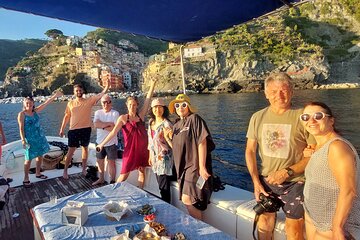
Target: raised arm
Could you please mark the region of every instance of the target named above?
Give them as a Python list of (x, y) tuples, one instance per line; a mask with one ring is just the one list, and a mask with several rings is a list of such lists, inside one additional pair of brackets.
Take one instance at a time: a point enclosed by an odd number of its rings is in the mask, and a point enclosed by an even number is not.
[(108, 79), (108, 82), (107, 80), (106, 84), (103, 89), (102, 92), (98, 93), (100, 94), (95, 95), (96, 101), (97, 103), (101, 98), (108, 90), (110, 86), (110, 79)]
[(62, 96), (63, 94), (62, 92), (58, 91), (57, 90), (54, 94), (43, 103), (41, 104), (37, 107), (35, 109), (36, 112), (40, 112), (45, 109), (46, 106), (52, 102), (58, 97)]
[(353, 205), (353, 201), (357, 195), (356, 188), (356, 172), (355, 155), (354, 153), (347, 144), (341, 141), (335, 141), (330, 144), (328, 157), (329, 156), (328, 163), (329, 161), (329, 166), (333, 174), (340, 189), (339, 194), (336, 205), (335, 214), (333, 218), (332, 227), (333, 234), (332, 239), (345, 239), (344, 226)]
[(5, 135), (1, 122), (0, 123), (0, 131), (2, 139), (2, 144), (0, 145), (3, 145), (7, 143), (6, 140)]
[(98, 148), (101, 150), (107, 142), (108, 142), (114, 137), (115, 137), (122, 127), (126, 122), (127, 116), (125, 115), (121, 115), (118, 119), (115, 125), (111, 131), (107, 136), (97, 147)]
[(24, 129), (24, 121), (25, 115), (24, 117), (24, 112), (20, 112), (18, 115), (18, 118), (19, 132), (23, 147), (25, 148), (26, 143)]
[(139, 113), (140, 118), (141, 118), (143, 121), (149, 109), (150, 104), (153, 93), (157, 79), (156, 78), (152, 78), (151, 80), (151, 84), (148, 92), (142, 107), (140, 112)]

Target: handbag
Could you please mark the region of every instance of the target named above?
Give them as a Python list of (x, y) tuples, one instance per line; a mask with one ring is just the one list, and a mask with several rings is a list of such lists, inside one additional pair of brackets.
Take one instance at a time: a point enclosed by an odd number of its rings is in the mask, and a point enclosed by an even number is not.
[(46, 153), (43, 157), (42, 168), (45, 170), (49, 170), (57, 168), (58, 164), (63, 160), (64, 155), (63, 153), (59, 153), (61, 154), (57, 156), (51, 156), (47, 154)]

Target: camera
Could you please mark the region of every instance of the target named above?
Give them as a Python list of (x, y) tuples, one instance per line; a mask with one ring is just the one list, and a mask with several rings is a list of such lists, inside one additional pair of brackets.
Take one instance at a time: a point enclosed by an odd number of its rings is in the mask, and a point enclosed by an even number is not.
[(280, 208), (282, 205), (282, 204), (281, 200), (280, 200), (275, 197), (270, 195), (268, 197), (261, 193), (260, 192), (259, 199), (260, 197), (260, 202), (257, 203), (253, 208), (254, 211), (259, 215), (263, 213), (264, 212), (277, 212)]

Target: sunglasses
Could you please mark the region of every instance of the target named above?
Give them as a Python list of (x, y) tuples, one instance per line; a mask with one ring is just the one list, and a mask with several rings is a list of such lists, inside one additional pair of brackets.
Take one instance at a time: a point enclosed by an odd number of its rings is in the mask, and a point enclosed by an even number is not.
[(312, 115), (305, 113), (300, 115), (300, 119), (305, 122), (309, 121), (312, 118), (317, 121), (319, 121), (323, 119), (327, 116), (331, 116), (331, 115), (321, 112), (316, 112)]
[(187, 102), (183, 102), (181, 103), (175, 103), (174, 105), (176, 109), (180, 108), (180, 105), (182, 108), (186, 108), (188, 105), (188, 103)]
[(110, 100), (106, 101), (102, 101), (102, 104), (111, 104), (112, 101)]

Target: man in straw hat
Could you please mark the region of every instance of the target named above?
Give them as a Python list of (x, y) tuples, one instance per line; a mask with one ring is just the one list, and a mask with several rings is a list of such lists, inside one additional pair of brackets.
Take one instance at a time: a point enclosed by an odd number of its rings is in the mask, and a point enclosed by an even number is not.
[(172, 131), (168, 129), (165, 132), (166, 139), (170, 138), (173, 149), (174, 162), (177, 174), (177, 179), (179, 184), (180, 198), (187, 208), (190, 215), (198, 219), (202, 219), (202, 213), (207, 207), (212, 191), (212, 166), (211, 151), (215, 149), (215, 146), (208, 128), (205, 121), (196, 113), (196, 108), (192, 105), (189, 97), (184, 94), (179, 94), (169, 105), (169, 109), (171, 113), (176, 113), (179, 118), (175, 123)]

